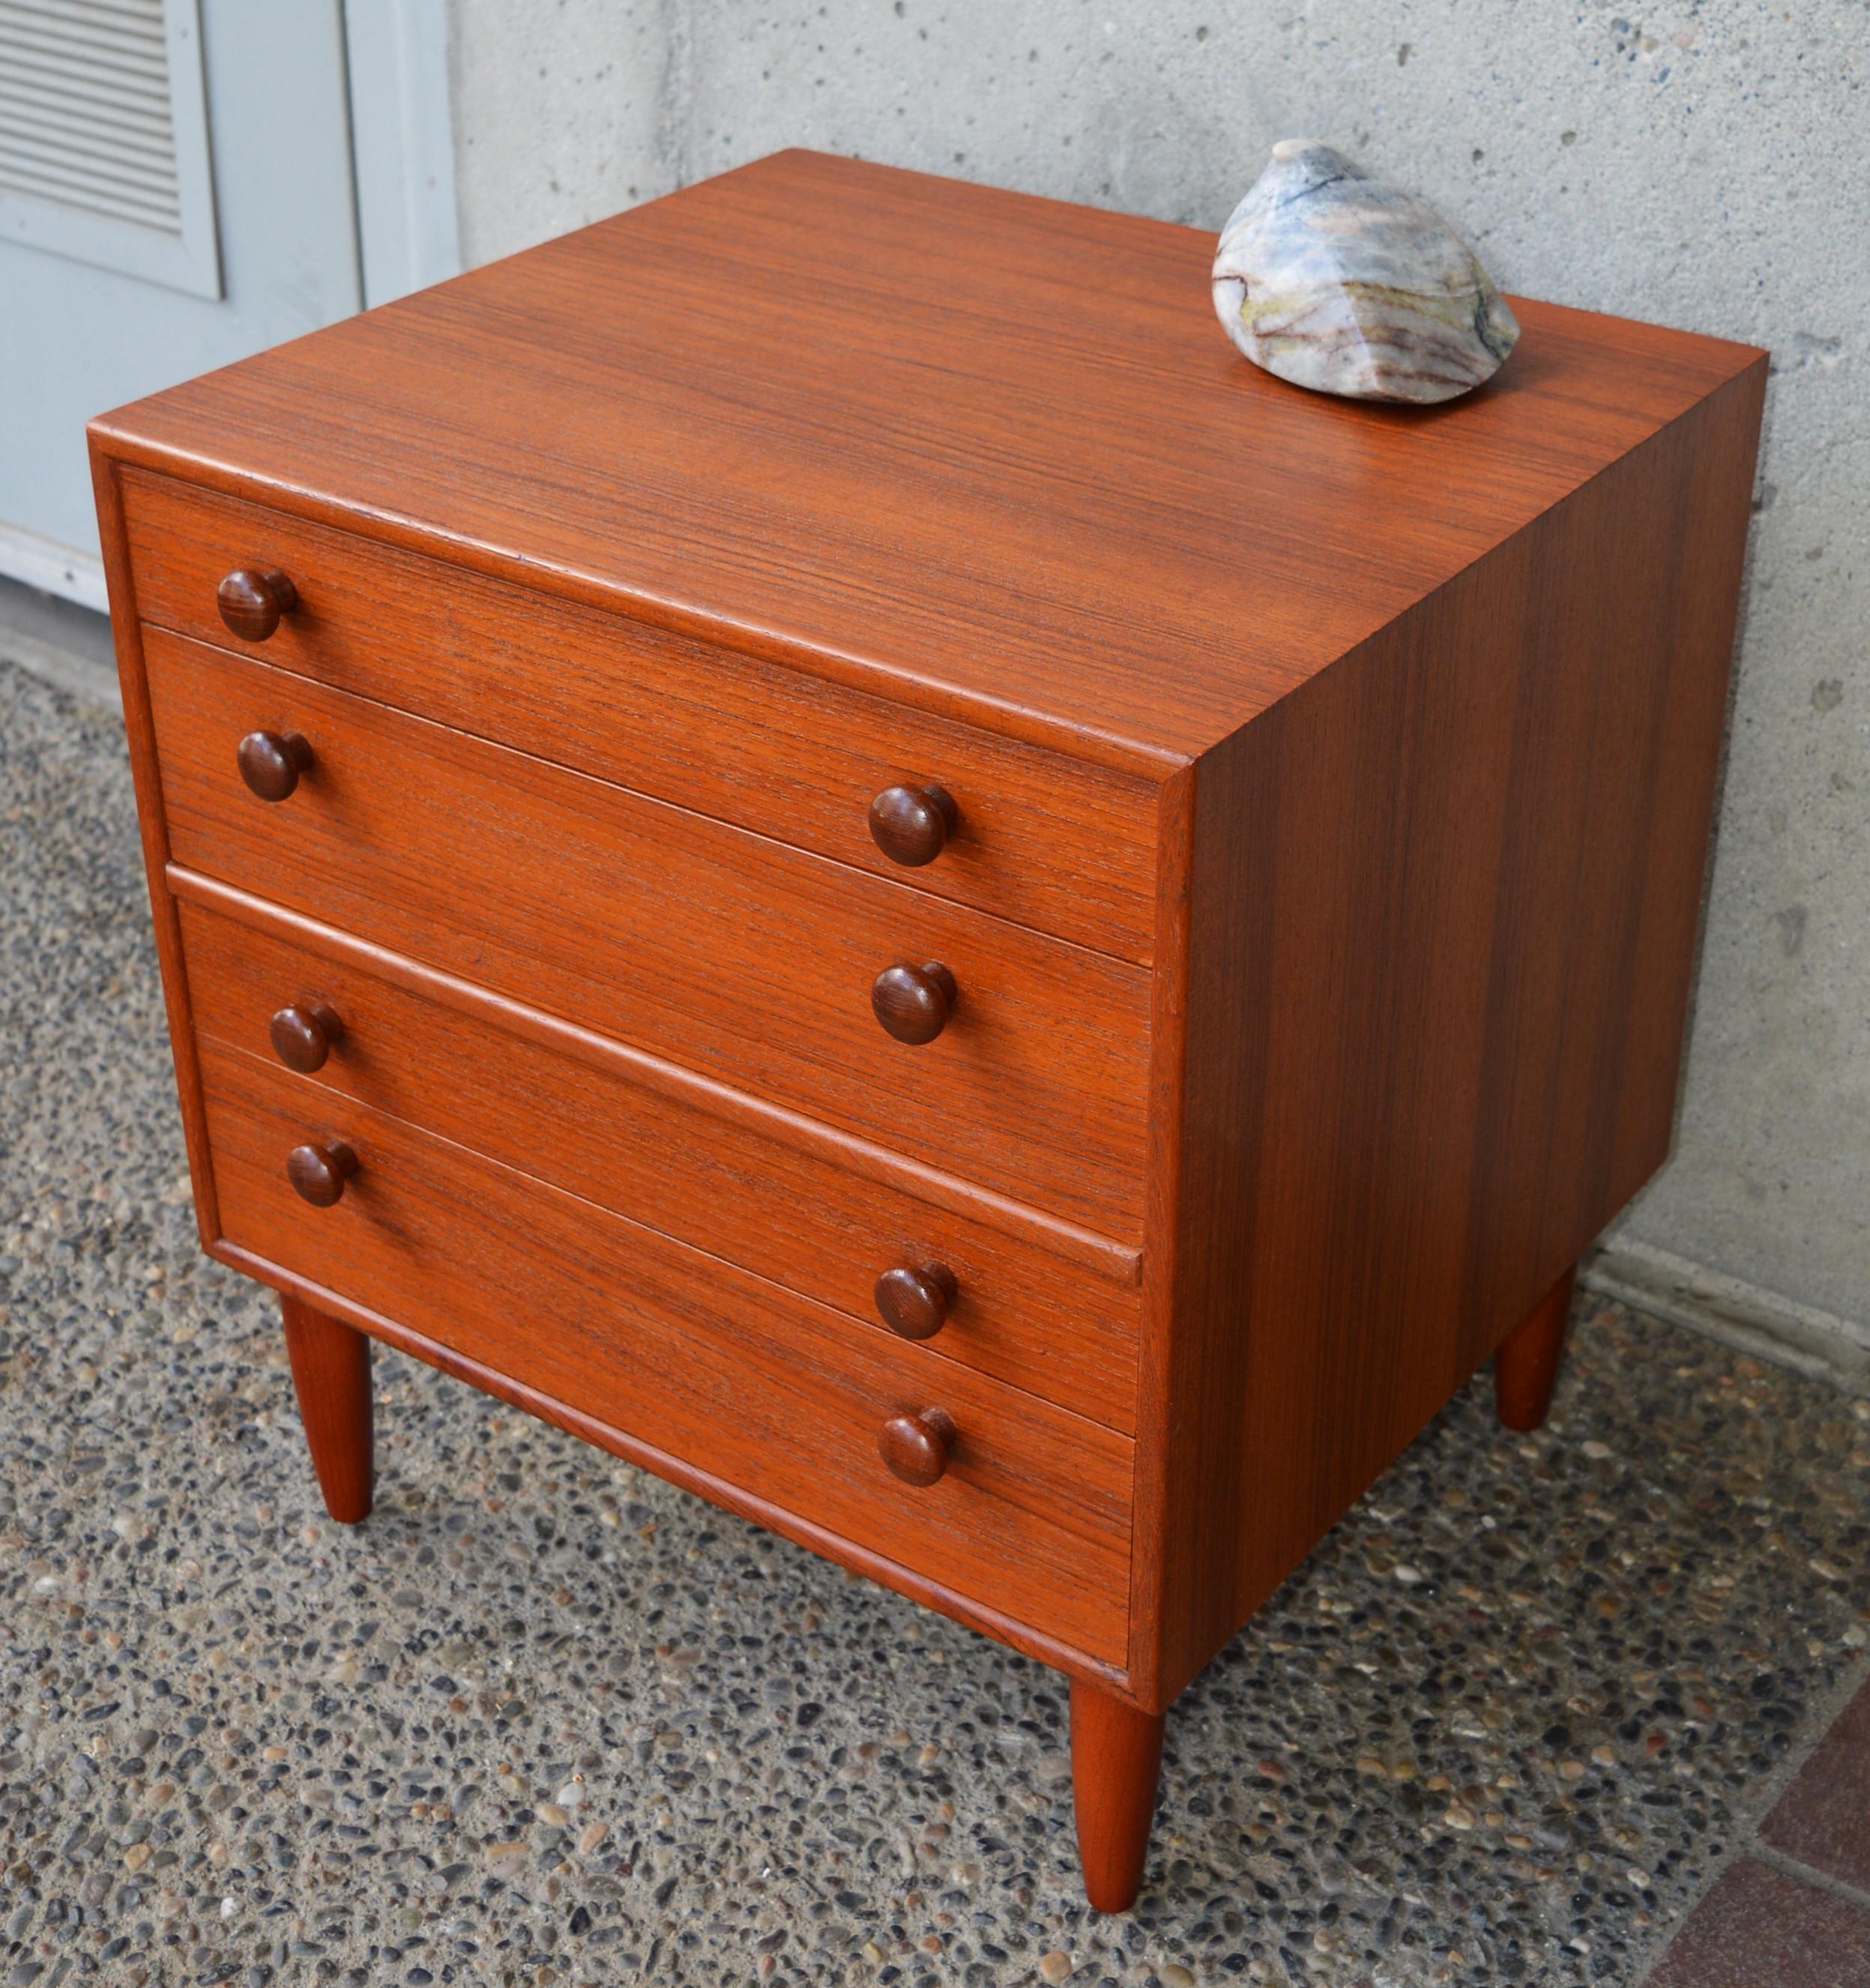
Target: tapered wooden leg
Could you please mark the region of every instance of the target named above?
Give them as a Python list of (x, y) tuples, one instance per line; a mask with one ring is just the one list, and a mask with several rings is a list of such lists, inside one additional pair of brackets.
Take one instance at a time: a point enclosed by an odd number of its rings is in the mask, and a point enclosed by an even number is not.
[(334, 1520), (349, 1524), (363, 1520), (371, 1510), (374, 1474), (370, 1341), (367, 1336), (290, 1297), (282, 1296), (281, 1306), (286, 1340), (298, 1402), (314, 1467), (328, 1512)]
[(1077, 1833), (1086, 1895), (1094, 1909), (1108, 1914), (1128, 1911), (1138, 1895), (1155, 1807), (1165, 1716), (1142, 1712), (1097, 1687), (1074, 1678), (1070, 1687), (1070, 1747)]
[(1543, 1424), (1548, 1412), (1567, 1333), (1575, 1278), (1575, 1268), (1568, 1270), (1529, 1316), (1500, 1346), (1495, 1357), (1496, 1399), (1500, 1420), (1509, 1428), (1523, 1432), (1534, 1431)]

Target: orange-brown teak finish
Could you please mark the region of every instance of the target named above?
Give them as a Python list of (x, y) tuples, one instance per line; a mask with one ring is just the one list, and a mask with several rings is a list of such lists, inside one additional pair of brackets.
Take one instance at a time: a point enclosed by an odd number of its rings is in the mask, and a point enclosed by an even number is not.
[(303, 1415), (330, 1510), (355, 1520), (370, 1496), (367, 1334), (404, 1348), (1068, 1672), (1081, 1855), (1093, 1903), (1126, 1907), (1145, 1859), (1165, 1707), (1392, 1458), (1490, 1354), (1513, 1427), (1544, 1415), (1578, 1253), (1664, 1158), (1670, 1136), (1766, 363), (1752, 348), (1527, 301), (1520, 348), (1486, 388), (1429, 411), (1330, 401), (1256, 373), (1216, 331), (1194, 231), (796, 152), (763, 161), (100, 419), (91, 438), (132, 757), (204, 1245), (279, 1290)]

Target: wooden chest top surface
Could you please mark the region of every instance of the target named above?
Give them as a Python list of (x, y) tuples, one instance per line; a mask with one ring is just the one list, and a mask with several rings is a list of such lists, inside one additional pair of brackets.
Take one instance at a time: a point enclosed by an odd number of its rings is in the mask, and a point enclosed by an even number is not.
[(1517, 1428), (1550, 1390), (1574, 1262), (1668, 1151), (1767, 367), (1751, 348), (1533, 303), (1499, 379), (1441, 409), (1393, 410), (1314, 397), (1253, 370), (1214, 323), (1202, 233), (800, 152), (754, 165), (104, 418), (92, 442), (131, 752), (203, 1243), (280, 1291), (301, 1412), (334, 1519), (369, 1509), (370, 1334), (1070, 1672), (1078, 1834), (1092, 1902), (1116, 1911), (1133, 1898), (1152, 1810), (1162, 1709), (1491, 1353)]
[(1212, 237), (1202, 232), (810, 153), (783, 153), (134, 404), (96, 424), (110, 453), (631, 614), (641, 619), (1141, 772), (1162, 772), (1209, 748), (1687, 411), (1760, 356), (1739, 344), (1517, 299), (1522, 343), (1494, 383), (1442, 409), (1388, 409), (1316, 397), (1256, 371), (1222, 336), (1208, 297)]

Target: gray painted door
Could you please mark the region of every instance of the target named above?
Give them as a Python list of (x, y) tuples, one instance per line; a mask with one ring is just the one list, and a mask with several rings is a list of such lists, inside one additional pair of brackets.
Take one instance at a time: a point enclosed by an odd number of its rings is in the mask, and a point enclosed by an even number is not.
[(0, 570), (69, 597), (103, 604), (83, 427), (93, 414), (317, 326), (360, 308), (360, 255), (347, 104), (343, 0), (0, 0)]

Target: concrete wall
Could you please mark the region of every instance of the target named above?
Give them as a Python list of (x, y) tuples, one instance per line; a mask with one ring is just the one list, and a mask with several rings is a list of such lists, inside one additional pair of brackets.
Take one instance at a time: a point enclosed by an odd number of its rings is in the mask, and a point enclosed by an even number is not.
[(1469, 233), (1504, 288), (1760, 342), (1775, 352), (1728, 768), (1678, 1152), (1620, 1232), (1626, 1270), (1664, 1284), (1701, 1280), (1736, 1313), (1870, 1324), (1870, 388), (1865, 327), (1870, 316), (1870, 16), (1861, 4), (1679, 4), (1634, 19), (1629, 0), (1581, 0), (1560, 8), (1499, 0), (841, 0), (776, 7), (746, 0), (457, 1), (451, 56), (464, 244), (481, 262), (784, 145), (803, 144), (1215, 228), (1281, 136), (1320, 135), (1429, 198)]

